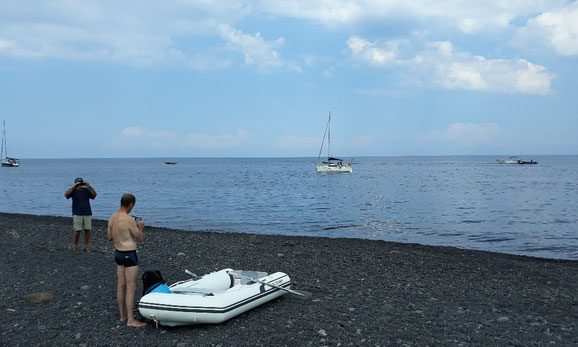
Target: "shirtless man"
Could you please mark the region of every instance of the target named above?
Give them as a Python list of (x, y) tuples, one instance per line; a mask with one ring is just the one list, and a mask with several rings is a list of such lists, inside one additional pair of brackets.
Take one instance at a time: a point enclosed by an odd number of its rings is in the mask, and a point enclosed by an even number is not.
[(121, 205), (118, 211), (113, 214), (108, 221), (107, 239), (114, 242), (115, 250), (115, 260), (117, 264), (117, 276), (118, 280), (117, 291), (117, 298), (120, 315), (120, 322), (127, 321), (127, 325), (133, 327), (141, 327), (147, 325), (135, 319), (133, 312), (135, 291), (136, 291), (138, 271), (138, 260), (136, 252), (136, 242), (143, 242), (143, 236), (144, 222), (139, 221), (137, 226), (134, 219), (128, 215), (132, 210), (135, 204), (136, 199), (134, 195), (130, 194), (124, 194), (121, 199)]

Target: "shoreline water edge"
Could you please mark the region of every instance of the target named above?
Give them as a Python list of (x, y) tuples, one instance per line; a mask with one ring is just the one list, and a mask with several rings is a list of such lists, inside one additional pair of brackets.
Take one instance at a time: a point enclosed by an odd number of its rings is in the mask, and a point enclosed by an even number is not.
[[(151, 321), (147, 327), (135, 329), (119, 322), (116, 300), (116, 266), (113, 259), (113, 245), (106, 240), (106, 221), (94, 219), (91, 243), (92, 253), (71, 252), (72, 218), (6, 213), (0, 213), (0, 240), (2, 285), (0, 307), (0, 346), (52, 345), (103, 346), (124, 344), (167, 346), (308, 346), (342, 346), (435, 345), (454, 346), (487, 345), (505, 346), (556, 345), (578, 345), (578, 261), (538, 258), (437, 246), (427, 246), (373, 240), (206, 232), (147, 227), (143, 243), (138, 246), (140, 274), (148, 270), (160, 270), (169, 284), (188, 278), (185, 268), (199, 275), (226, 268), (288, 273), (292, 280), (292, 288), (311, 292), (314, 298), (305, 301), (283, 296), (218, 325), (201, 325), (172, 328), (155, 326)], [(34, 302), (30, 294), (45, 293), (43, 302)], [(140, 299), (142, 286), (139, 282), (136, 300)]]

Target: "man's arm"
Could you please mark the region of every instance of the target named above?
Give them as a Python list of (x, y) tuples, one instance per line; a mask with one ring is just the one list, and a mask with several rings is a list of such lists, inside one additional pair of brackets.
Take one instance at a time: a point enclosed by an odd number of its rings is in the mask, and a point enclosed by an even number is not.
[(112, 228), (112, 216), (109, 220), (107, 230), (107, 240), (109, 241), (113, 241)]
[(143, 232), (144, 226), (145, 226), (143, 221), (141, 221), (138, 223), (138, 227), (134, 224), (129, 228), (130, 232), (134, 240), (138, 242), (142, 242), (144, 238), (144, 234)]
[(76, 183), (68, 189), (64, 194), (64, 196), (68, 199), (70, 198), (72, 193), (76, 188), (78, 184), (79, 183)]
[(91, 185), (87, 182), (85, 182), (86, 187), (88, 188), (91, 193), (93, 197), (93, 199), (96, 198), (97, 194), (97, 193)]

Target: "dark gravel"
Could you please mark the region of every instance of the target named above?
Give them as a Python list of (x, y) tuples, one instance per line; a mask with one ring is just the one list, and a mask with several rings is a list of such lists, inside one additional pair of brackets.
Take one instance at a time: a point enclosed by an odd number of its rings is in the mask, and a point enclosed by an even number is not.
[[(112, 245), (105, 240), (106, 221), (95, 221), (91, 245), (96, 252), (70, 252), (71, 218), (0, 213), (1, 286), (0, 297), (0, 346), (124, 345), (179, 346), (424, 346), (480, 346), (578, 345), (578, 262), (534, 258), (478, 251), (364, 240), (254, 235), (173, 230), (152, 227), (145, 229), (145, 242), (139, 246), (140, 271), (159, 269), (169, 283), (188, 278), (183, 269), (202, 274), (227, 267), (271, 272), (282, 271), (290, 275), (294, 288), (313, 292), (314, 298), (308, 301), (294, 299), (287, 295), (238, 316), (222, 324), (155, 329), (154, 324), (138, 330), (119, 324), (115, 296), (116, 277)], [(31, 303), (29, 294), (47, 292), (45, 303)]]

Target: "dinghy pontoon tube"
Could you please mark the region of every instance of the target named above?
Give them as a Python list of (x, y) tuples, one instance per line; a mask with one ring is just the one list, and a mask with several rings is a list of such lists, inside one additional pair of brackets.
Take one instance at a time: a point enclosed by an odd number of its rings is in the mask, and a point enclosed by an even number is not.
[(234, 278), (229, 272), (241, 274), (250, 277), (285, 288), (290, 288), (290, 279), (288, 275), (281, 272), (277, 272), (270, 275), (264, 272), (225, 269), (202, 276), (199, 278), (178, 282), (170, 286), (168, 293), (160, 287), (142, 297), (139, 304), (139, 310), (142, 316), (166, 326), (173, 326), (193, 324), (219, 324), (246, 311), (283, 295), (286, 291), (242, 278)]

